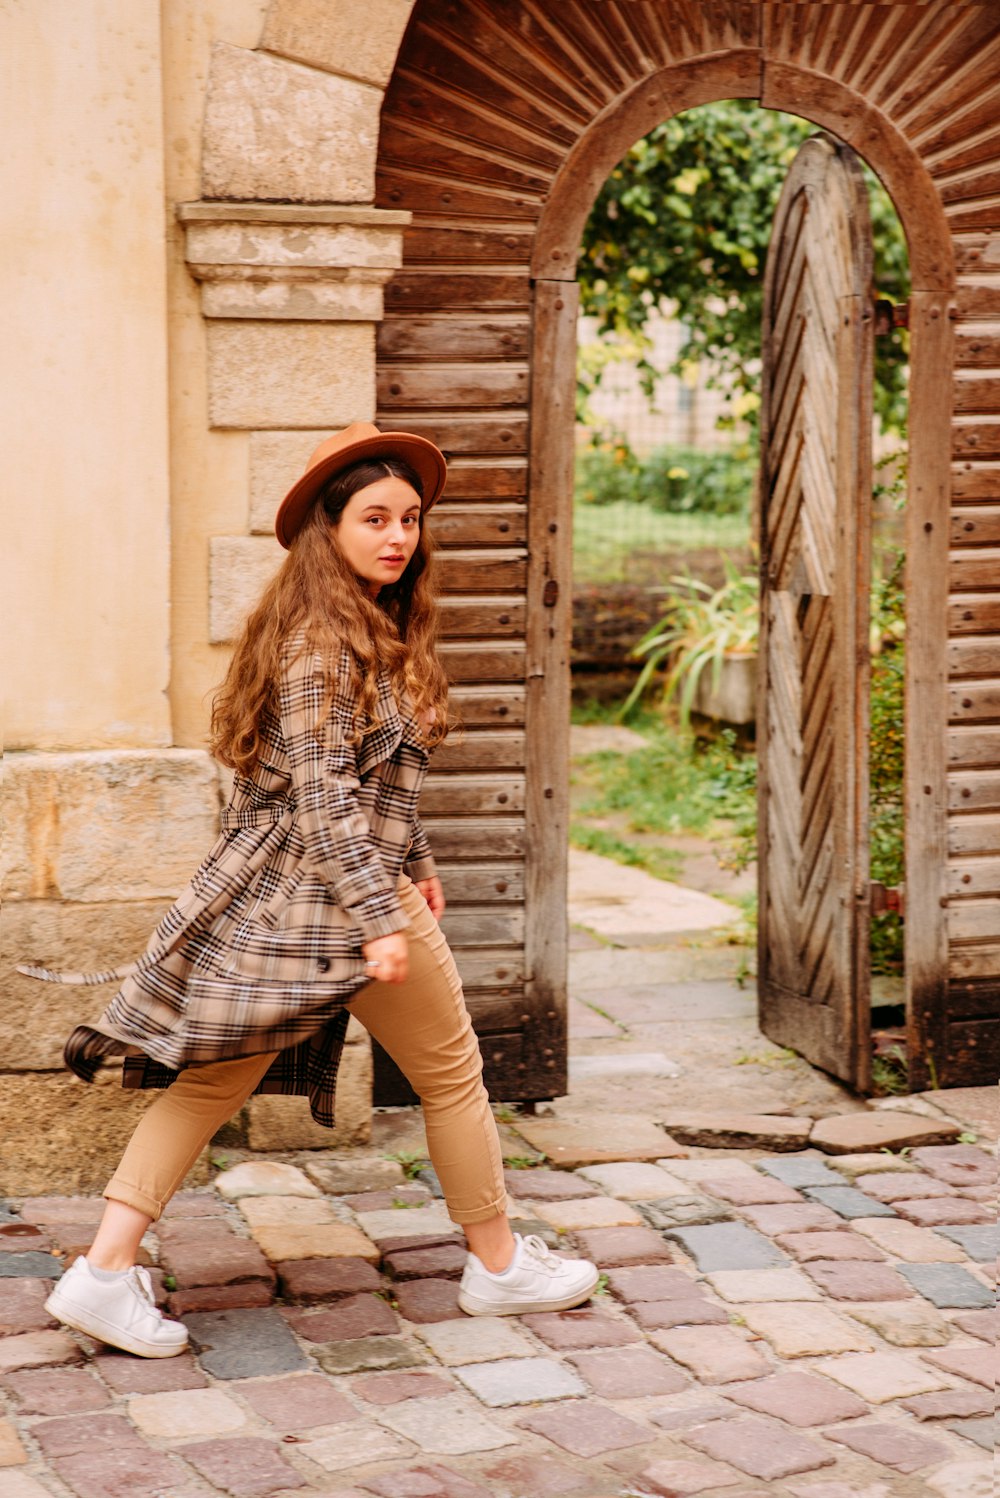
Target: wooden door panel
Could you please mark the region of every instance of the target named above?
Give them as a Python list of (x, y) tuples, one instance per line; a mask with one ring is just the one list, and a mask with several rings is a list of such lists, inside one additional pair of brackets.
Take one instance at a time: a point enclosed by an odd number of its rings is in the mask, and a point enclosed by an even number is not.
[(871, 463), (872, 340), (870, 315), (871, 247), (866, 192), (858, 163), (849, 151), (824, 135), (806, 142), (791, 168), (775, 218), (765, 289), (761, 504), (760, 841), (759, 993), (761, 1026), (766, 1034), (863, 1090), (869, 1082), (867, 927), (867, 626)]

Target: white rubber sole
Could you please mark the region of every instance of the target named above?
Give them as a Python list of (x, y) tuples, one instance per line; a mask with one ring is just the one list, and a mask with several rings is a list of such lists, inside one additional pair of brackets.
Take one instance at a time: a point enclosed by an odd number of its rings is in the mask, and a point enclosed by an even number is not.
[(45, 1310), (52, 1316), (73, 1329), (95, 1338), (106, 1344), (145, 1358), (165, 1358), (175, 1356), (187, 1350), (189, 1345), (187, 1338), (174, 1346), (148, 1342), (116, 1327), (99, 1316), (73, 1304), (65, 1302), (56, 1288), (45, 1302)]
[(551, 1312), (572, 1309), (591, 1297), (599, 1281), (599, 1274), (595, 1274), (593, 1281), (586, 1288), (564, 1296), (541, 1301), (537, 1299), (521, 1301), (508, 1301), (501, 1304), (474, 1295), (460, 1289), (458, 1295), (458, 1306), (468, 1315), (519, 1315), (540, 1312)]

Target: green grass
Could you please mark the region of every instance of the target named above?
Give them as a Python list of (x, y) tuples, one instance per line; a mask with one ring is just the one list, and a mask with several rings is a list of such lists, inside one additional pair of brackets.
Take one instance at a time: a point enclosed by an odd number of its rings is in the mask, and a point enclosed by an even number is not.
[[(576, 584), (644, 580), (635, 576), (639, 564), (633, 554), (681, 552), (713, 547), (725, 551), (749, 546), (750, 538), (749, 522), (744, 515), (679, 514), (657, 511), (645, 504), (624, 500), (602, 505), (579, 503), (574, 507), (573, 564)], [(660, 577), (678, 570), (679, 561), (655, 556), (645, 560), (645, 572), (652, 566)]]

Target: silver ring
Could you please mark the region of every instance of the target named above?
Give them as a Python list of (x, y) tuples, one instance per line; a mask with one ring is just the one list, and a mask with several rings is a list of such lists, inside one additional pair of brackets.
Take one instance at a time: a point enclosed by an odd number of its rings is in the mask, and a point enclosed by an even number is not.
[(365, 968), (376, 968), (380, 966), (379, 961), (375, 960), (370, 960), (365, 962)]

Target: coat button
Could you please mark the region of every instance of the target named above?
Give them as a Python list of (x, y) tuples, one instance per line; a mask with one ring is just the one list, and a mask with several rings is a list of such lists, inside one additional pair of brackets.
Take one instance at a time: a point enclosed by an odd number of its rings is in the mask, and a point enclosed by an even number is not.
[(331, 965), (329, 959), (324, 957), (317, 960), (317, 971), (326, 973), (325, 972), (329, 971)]

